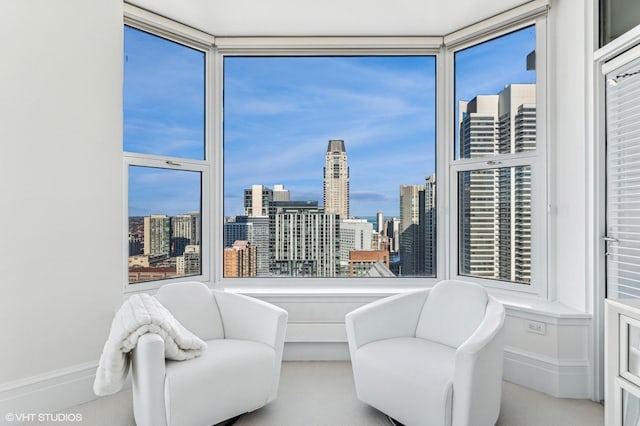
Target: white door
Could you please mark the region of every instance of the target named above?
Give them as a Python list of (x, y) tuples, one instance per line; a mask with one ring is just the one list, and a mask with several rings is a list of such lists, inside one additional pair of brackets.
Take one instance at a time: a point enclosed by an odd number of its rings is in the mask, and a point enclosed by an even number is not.
[(621, 55), (632, 59), (607, 73), (606, 100), (606, 234), (603, 238), (606, 242), (606, 298), (640, 298), (640, 57), (636, 55)]

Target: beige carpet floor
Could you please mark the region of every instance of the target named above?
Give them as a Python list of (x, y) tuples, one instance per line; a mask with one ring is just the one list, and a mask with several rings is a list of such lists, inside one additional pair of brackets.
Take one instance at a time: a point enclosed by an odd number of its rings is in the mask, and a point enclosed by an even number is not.
[[(265, 407), (241, 417), (234, 425), (239, 426), (364, 426), (391, 425), (382, 413), (358, 401), (355, 395), (350, 362), (285, 362), (283, 365), (278, 399)], [(559, 399), (504, 381), (500, 419), (496, 425), (503, 426), (595, 426), (604, 424), (603, 406), (588, 400)], [(82, 414), (82, 425), (101, 426), (134, 426), (130, 389), (120, 393), (71, 408), (65, 412)], [(48, 426), (61, 426), (59, 421)]]

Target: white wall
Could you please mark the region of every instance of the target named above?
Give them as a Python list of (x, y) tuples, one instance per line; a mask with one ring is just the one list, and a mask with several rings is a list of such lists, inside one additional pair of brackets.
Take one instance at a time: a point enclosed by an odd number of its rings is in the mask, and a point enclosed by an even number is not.
[(114, 0), (95, 2), (80, 0), (51, 1), (47, 0), (13, 1), (0, 2), (0, 221), (2, 228), (0, 251), (0, 326), (2, 341), (0, 355), (0, 388), (5, 390), (41, 377), (49, 377), (58, 370), (71, 371), (76, 367), (98, 359), (107, 334), (114, 309), (122, 299), (122, 161), (121, 157), (122, 73), (122, 3)]

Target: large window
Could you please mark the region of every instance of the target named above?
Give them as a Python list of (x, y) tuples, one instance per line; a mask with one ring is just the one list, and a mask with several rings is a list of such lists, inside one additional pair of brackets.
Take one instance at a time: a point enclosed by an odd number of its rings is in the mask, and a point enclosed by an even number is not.
[[(124, 150), (126, 199), (128, 222), (128, 283), (194, 276), (227, 286), (313, 283), (327, 286), (388, 284), (425, 285), (436, 279), (460, 278), (502, 288), (544, 295), (546, 290), (547, 191), (546, 186), (546, 6), (535, 3), (505, 13), (502, 28), (496, 17), (443, 37), (275, 38), (213, 37), (158, 17), (130, 12), (124, 28)], [(158, 30), (149, 26), (158, 19)]]
[(538, 208), (537, 212), (544, 215), (544, 190), (540, 190), (540, 180), (544, 182), (544, 151), (539, 149), (538, 96), (540, 92), (537, 82), (536, 57), (542, 53), (536, 36), (537, 26), (533, 24), (497, 37), (461, 48), (454, 53), (455, 115), (455, 147), (452, 178), (457, 184), (453, 190), (457, 207), (457, 263), (455, 273), (460, 276), (530, 285), (532, 278), (532, 244), (539, 243), (532, 237), (534, 233), (544, 234), (546, 228), (539, 221), (532, 224), (532, 213)]
[(209, 166), (206, 155), (206, 50), (150, 33), (129, 25), (124, 26), (124, 114), (123, 147), (126, 173), (128, 229), (128, 283), (162, 280), (203, 274), (202, 256), (207, 239), (202, 227), (208, 217), (203, 214), (203, 199), (206, 193)]
[(233, 277), (433, 277), (436, 273), (436, 183), (435, 175), (436, 141), (435, 122), (436, 89), (435, 56), (224, 56), (224, 277)]

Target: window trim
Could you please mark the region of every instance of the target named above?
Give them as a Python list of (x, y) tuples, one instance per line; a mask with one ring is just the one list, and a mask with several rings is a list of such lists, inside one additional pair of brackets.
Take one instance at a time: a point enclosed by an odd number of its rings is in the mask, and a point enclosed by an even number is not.
[[(445, 38), (447, 75), (451, 77), (447, 83), (447, 104), (446, 109), (449, 120), (446, 124), (447, 139), (451, 142), (444, 160), (448, 163), (449, 229), (449, 246), (448, 257), (450, 278), (476, 282), (488, 288), (522, 294), (529, 294), (546, 300), (549, 296), (548, 277), (549, 250), (548, 199), (550, 191), (547, 167), (548, 161), (548, 98), (547, 77), (548, 73), (547, 44), (548, 34), (546, 1), (537, 1), (524, 6), (530, 6), (523, 16), (509, 18), (502, 26), (496, 26), (492, 19), (475, 25), (474, 31), (461, 30)], [(536, 151), (464, 159), (455, 159), (455, 54), (457, 52), (503, 36), (532, 25), (536, 26)], [(543, 231), (531, 233), (531, 284), (525, 284), (482, 278), (459, 274), (458, 211), (458, 173), (464, 171), (490, 169), (523, 165), (530, 165), (532, 174), (532, 194), (539, 200), (531, 205), (531, 229), (538, 229)]]
[[(211, 211), (212, 175), (211, 171), (212, 155), (212, 117), (216, 111), (212, 80), (213, 74), (212, 58), (214, 38), (206, 34), (186, 26), (125, 3), (123, 25), (131, 27), (202, 52), (205, 56), (204, 133), (204, 160), (131, 152), (123, 150), (123, 248), (123, 292), (128, 293), (152, 290), (169, 283), (197, 280), (208, 282), (211, 276), (211, 265), (208, 259), (212, 257), (211, 230), (212, 216)], [(128, 275), (128, 257), (129, 252), (128, 241), (129, 223), (128, 198), (129, 166), (137, 166), (173, 170), (201, 172), (201, 205), (200, 218), (201, 234), (200, 254), (201, 274), (192, 275), (161, 280), (130, 283)]]

